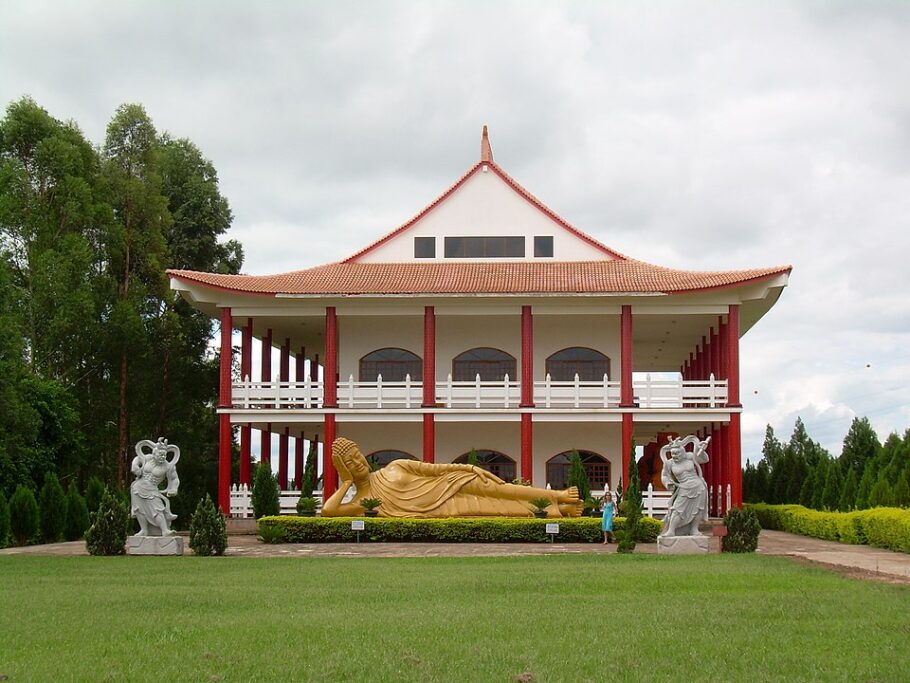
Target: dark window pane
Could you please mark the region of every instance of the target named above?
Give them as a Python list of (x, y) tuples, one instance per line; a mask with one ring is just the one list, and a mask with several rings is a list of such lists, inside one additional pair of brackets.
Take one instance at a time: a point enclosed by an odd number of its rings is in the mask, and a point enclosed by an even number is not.
[(546, 371), (553, 381), (573, 381), (577, 372), (580, 381), (602, 381), (604, 374), (610, 375), (610, 359), (605, 355), (593, 349), (582, 347), (571, 347), (555, 353), (546, 359)]
[(510, 257), (525, 257), (525, 237), (507, 237), (505, 239), (506, 243), (505, 256)]
[(525, 237), (484, 236), (482, 237), (444, 237), (444, 252), (446, 258), (482, 258), (525, 257)]
[(365, 457), (371, 466), (381, 469), (393, 461), (401, 459), (410, 460), (418, 460), (415, 457), (405, 452), (396, 450), (383, 450), (375, 452)]
[(510, 380), (516, 380), (516, 359), (510, 355), (497, 349), (482, 347), (469, 350), (455, 357), (453, 361), (453, 380), (458, 381), (474, 381), (479, 373), (482, 382), (503, 381), (505, 374), (509, 375)]
[(435, 258), (435, 237), (414, 237), (414, 252), (415, 258)]
[[(596, 453), (580, 450), (579, 454), (592, 489), (602, 489), (609, 484), (610, 476), (610, 462)], [(565, 489), (572, 451), (566, 451), (555, 456), (546, 462), (547, 482), (554, 489)]]
[(534, 257), (553, 257), (553, 236), (534, 236)]
[[(494, 475), (507, 482), (513, 481), (516, 477), (516, 464), (514, 460), (508, 456), (498, 452), (489, 450), (475, 450), (479, 467), (490, 472)], [(470, 453), (466, 453), (455, 459), (454, 463), (467, 463)]]
[(477, 258), (485, 256), (484, 249), (484, 238), (480, 237), (468, 237), (463, 238), (465, 246), (464, 256), (470, 258)]
[(422, 381), (422, 361), (419, 356), (403, 349), (393, 348), (386, 348), (377, 350), (366, 355), (360, 360), (360, 381), (369, 382), (375, 382), (381, 373), (384, 382), (402, 382), (406, 380), (406, 376), (410, 375), (412, 381)]
[(464, 257), (464, 238), (456, 237), (444, 237), (444, 244), (445, 242), (444, 250), (446, 258), (457, 258)]

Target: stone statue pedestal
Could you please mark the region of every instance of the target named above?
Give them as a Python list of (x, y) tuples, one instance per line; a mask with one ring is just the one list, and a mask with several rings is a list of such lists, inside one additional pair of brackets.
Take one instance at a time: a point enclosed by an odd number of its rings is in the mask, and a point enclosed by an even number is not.
[(184, 539), (179, 536), (141, 536), (136, 535), (127, 537), (126, 551), (126, 555), (184, 555)]
[(682, 555), (705, 554), (709, 553), (709, 537), (699, 535), (697, 536), (658, 536), (657, 541), (658, 554), (675, 555)]

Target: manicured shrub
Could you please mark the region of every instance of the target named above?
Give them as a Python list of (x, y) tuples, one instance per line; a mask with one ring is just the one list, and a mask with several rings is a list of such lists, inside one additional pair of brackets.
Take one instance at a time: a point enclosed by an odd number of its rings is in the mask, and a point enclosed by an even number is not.
[(260, 463), (256, 468), (251, 496), (251, 502), (256, 520), (264, 516), (278, 515), (280, 511), (280, 500), (277, 480), (272, 473), (268, 463)]
[(86, 489), (85, 499), (88, 510), (90, 514), (97, 512), (97, 511), (106, 488), (103, 482), (97, 476), (92, 476), (89, 480)]
[(740, 553), (753, 552), (757, 549), (759, 535), (761, 528), (758, 518), (754, 510), (750, 508), (731, 508), (724, 517), (724, 523), (727, 529), (727, 535), (722, 538), (722, 552)]
[[(478, 518), (404, 519), (379, 517), (365, 521), (365, 531), (360, 533), (361, 541), (388, 542), (505, 543), (547, 543), (546, 523), (556, 521), (560, 524), (560, 532), (554, 540), (565, 543), (598, 543), (602, 541), (599, 519), (586, 517), (552, 519), (516, 518)], [(260, 539), (268, 543), (292, 542), (296, 543), (351, 542), (356, 541), (356, 532), (351, 530), (351, 518), (321, 517), (272, 516), (260, 518), (258, 526)], [(661, 528), (660, 520), (644, 517), (637, 526), (639, 542), (654, 542)], [(614, 521), (614, 529), (618, 531), (625, 529), (625, 518), (617, 517)]]
[(44, 482), (39, 495), (39, 506), (41, 538), (46, 543), (53, 543), (59, 541), (63, 536), (66, 526), (66, 495), (56, 475), (51, 472), (46, 472)]
[(106, 489), (103, 495), (97, 512), (92, 515), (92, 523), (85, 536), (87, 550), (92, 555), (124, 555), (128, 526), (130, 519), (128, 510), (122, 503), (119, 496)]
[(776, 506), (761, 504), (746, 506), (754, 510), (763, 528), (785, 531), (823, 539), (847, 543), (865, 544), (910, 553), (910, 510), (894, 508), (877, 508), (846, 513), (810, 510), (798, 505), (782, 505)]
[(72, 541), (81, 539), (90, 525), (89, 513), (85, 499), (79, 494), (74, 481), (71, 481), (67, 491), (66, 500), (66, 524), (64, 536), (67, 541)]
[(10, 514), (10, 530), (14, 543), (19, 546), (27, 545), (38, 533), (39, 515), (37, 502), (32, 491), (20, 484), (15, 491), (9, 502)]
[(192, 517), (190, 525), (189, 545), (196, 555), (204, 556), (223, 555), (227, 546), (226, 522), (224, 517), (215, 507), (208, 493), (204, 499), (200, 501)]
[(9, 507), (4, 494), (0, 490), (0, 548), (6, 547), (10, 528), (10, 516)]
[(615, 534), (618, 540), (617, 551), (621, 553), (629, 553), (634, 550), (639, 534), (638, 527), (642, 517), (642, 499), (638, 469), (635, 456), (635, 446), (634, 441), (628, 455), (630, 478), (623, 502), (625, 506), (625, 524), (623, 529), (615, 529)]

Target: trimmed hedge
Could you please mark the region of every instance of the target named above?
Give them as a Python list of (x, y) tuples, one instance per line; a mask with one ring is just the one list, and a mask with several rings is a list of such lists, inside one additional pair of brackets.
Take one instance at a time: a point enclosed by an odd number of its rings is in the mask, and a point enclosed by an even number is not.
[(826, 512), (809, 509), (799, 505), (778, 505), (755, 504), (747, 506), (755, 511), (763, 529), (780, 530), (822, 539), (853, 544), (863, 544), (910, 553), (910, 510), (895, 508), (878, 508), (849, 512)]
[[(515, 518), (476, 518), (406, 519), (378, 517), (366, 519), (366, 528), (360, 535), (362, 541), (387, 542), (506, 543), (516, 542), (533, 543), (547, 542), (546, 522), (559, 522), (560, 532), (555, 540), (572, 543), (600, 543), (603, 539), (599, 518), (561, 518), (551, 519)], [(350, 529), (352, 519), (364, 519), (347, 517), (314, 517), (271, 516), (258, 519), (260, 535), (266, 542), (282, 543), (354, 542), (357, 534)], [(654, 543), (661, 528), (660, 520), (645, 517), (639, 521), (637, 541)], [(617, 517), (614, 521), (614, 530), (624, 529), (625, 518)]]

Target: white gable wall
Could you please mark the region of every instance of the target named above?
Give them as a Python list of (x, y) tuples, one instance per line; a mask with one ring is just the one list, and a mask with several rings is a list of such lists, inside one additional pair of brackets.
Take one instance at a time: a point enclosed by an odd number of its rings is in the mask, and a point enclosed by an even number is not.
[[(556, 260), (561, 261), (612, 260), (609, 255), (555, 222), (515, 191), (492, 170), (477, 172), (453, 193), (410, 228), (358, 258), (358, 262), (376, 262), (443, 261), (447, 262), (486, 261)], [(498, 259), (444, 258), (444, 240), (445, 236), (526, 236), (525, 259), (516, 258)], [(418, 236), (436, 236), (436, 259), (414, 259), (414, 238)], [(553, 236), (553, 258), (534, 258), (533, 236)]]

